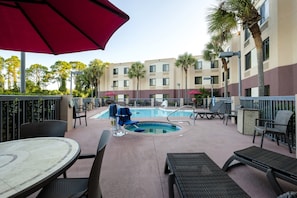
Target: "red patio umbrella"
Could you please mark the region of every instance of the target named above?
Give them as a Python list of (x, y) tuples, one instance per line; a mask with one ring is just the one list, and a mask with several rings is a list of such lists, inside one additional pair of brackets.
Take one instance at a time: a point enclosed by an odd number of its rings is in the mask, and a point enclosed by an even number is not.
[(54, 54), (59, 54), (99, 49), (104, 49), (108, 41), (115, 31), (127, 21), (129, 20), (129, 16), (109, 2), (108, 0), (0, 0), (0, 21), (1, 27), (0, 36), (0, 49), (29, 52), (34, 52)]
[(192, 90), (187, 93), (190, 95), (203, 94), (198, 90)]
[(117, 95), (113, 92), (109, 91), (110, 92), (106, 92), (105, 95), (106, 96), (113, 96)]

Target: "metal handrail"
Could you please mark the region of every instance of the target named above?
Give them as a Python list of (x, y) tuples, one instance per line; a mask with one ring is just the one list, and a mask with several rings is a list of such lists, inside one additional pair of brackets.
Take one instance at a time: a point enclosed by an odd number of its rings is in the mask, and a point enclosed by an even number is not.
[[(176, 112), (186, 108), (190, 108), (193, 109), (193, 114), (195, 110), (195, 107), (190, 105), (185, 105), (181, 107), (180, 107), (174, 111), (170, 113), (167, 117), (167, 121), (171, 123), (174, 122), (187, 122), (190, 126), (191, 124), (192, 123), (188, 120), (170, 120), (169, 117)], [(193, 125), (195, 125), (195, 119), (193, 119)]]

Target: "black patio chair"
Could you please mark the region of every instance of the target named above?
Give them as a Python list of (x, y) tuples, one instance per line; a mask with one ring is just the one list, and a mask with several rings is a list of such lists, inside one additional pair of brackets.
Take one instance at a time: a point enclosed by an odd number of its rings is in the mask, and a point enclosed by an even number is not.
[(100, 138), (97, 150), (97, 153), (94, 160), (90, 174), (88, 178), (58, 178), (50, 183), (41, 190), (37, 197), (38, 198), (54, 198), (77, 197), (101, 198), (102, 194), (99, 183), (101, 168), (102, 163), (106, 146), (108, 141), (110, 137), (110, 131), (104, 130)]
[[(291, 148), (291, 144), (289, 141), (289, 135), (288, 128), (289, 122), (293, 114), (293, 112), (289, 110), (279, 110), (276, 115), (275, 119), (274, 120), (260, 119), (256, 119), (255, 122), (254, 133), (253, 138), (253, 142), (254, 144), (256, 134), (258, 133), (262, 133), (261, 143), (260, 147), (262, 148), (265, 134), (268, 134), (275, 135), (276, 141), (277, 141), (277, 145), (279, 145), (279, 136), (283, 136), (285, 141), (286, 142), (287, 142), (290, 153), (292, 152)], [(260, 124), (264, 122), (264, 126)]]
[(67, 121), (61, 120), (45, 120), (41, 122), (25, 123), (23, 123), (20, 127), (20, 137), (21, 139), (39, 137), (64, 137), (65, 133), (67, 130)]
[(87, 127), (87, 110), (86, 106), (82, 105), (83, 106), (79, 106), (78, 110), (75, 106), (74, 104), (73, 109), (73, 113), (74, 125), (74, 129), (76, 126), (76, 119), (80, 119), (79, 120), (81, 126), (81, 118), (85, 118), (85, 123)]
[[(61, 120), (45, 120), (41, 122), (25, 123), (23, 123), (20, 127), (20, 139), (30, 138), (41, 137), (64, 137), (67, 130), (67, 121)], [(65, 178), (67, 177), (66, 173), (62, 173)]]

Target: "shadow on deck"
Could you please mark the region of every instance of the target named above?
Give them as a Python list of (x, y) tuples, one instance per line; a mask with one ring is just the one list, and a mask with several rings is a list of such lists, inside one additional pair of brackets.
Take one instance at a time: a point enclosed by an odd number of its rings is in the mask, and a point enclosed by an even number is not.
[[(168, 186), (167, 182), (168, 176), (163, 173), (166, 153), (171, 152), (204, 152), (221, 167), (225, 162), (233, 153), (233, 151), (245, 148), (253, 145), (252, 140), (252, 136), (243, 135), (237, 132), (236, 125), (229, 122), (228, 126), (224, 125), (221, 120), (217, 119), (210, 120), (206, 119), (196, 119), (196, 126), (184, 126), (180, 132), (156, 135), (141, 134), (133, 132), (121, 137), (111, 137), (110, 141), (106, 148), (100, 181), (104, 198), (168, 198)], [(239, 166), (228, 171), (229, 176), (237, 183), (252, 197), (270, 198), (276, 196), (264, 173), (256, 169), (246, 166)], [(90, 117), (106, 109), (102, 107), (88, 113), (88, 126), (80, 125), (66, 133), (67, 137), (77, 140), (80, 144), (82, 154), (87, 153), (94, 153), (97, 147), (98, 140), (103, 130), (111, 130), (110, 119), (94, 119)], [(67, 172), (68, 177), (87, 177), (91, 168), (92, 160), (78, 160)], [(287, 146), (283, 145), (279, 146), (276, 143), (266, 139), (263, 147), (289, 156), (296, 157), (295, 152), (289, 153)], [(286, 191), (293, 190), (297, 191), (297, 186), (281, 181), (281, 185)], [(255, 145), (259, 146), (260, 140), (257, 136)]]

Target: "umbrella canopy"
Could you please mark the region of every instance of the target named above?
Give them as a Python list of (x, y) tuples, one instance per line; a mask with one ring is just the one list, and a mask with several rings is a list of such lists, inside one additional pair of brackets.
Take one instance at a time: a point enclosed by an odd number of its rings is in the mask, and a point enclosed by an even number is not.
[(189, 95), (193, 95), (200, 94), (202, 93), (198, 90), (192, 90), (188, 92)]
[(106, 91), (105, 96), (115, 96), (116, 94), (114, 92), (110, 91), (108, 92), (107, 93)]
[(0, 49), (19, 51), (44, 53), (55, 54), (60, 54), (99, 49), (104, 49), (108, 41), (116, 30), (129, 20), (129, 16), (106, 0), (0, 0), (0, 22), (1, 26), (0, 37)]

